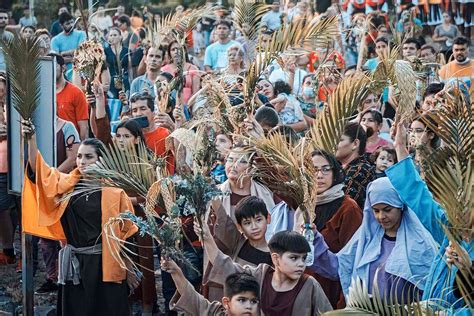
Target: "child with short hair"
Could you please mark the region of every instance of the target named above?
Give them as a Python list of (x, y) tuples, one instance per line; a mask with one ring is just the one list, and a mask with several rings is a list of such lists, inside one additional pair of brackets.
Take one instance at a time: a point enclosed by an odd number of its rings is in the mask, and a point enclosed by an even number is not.
[(311, 248), (305, 238), (296, 232), (282, 231), (275, 234), (270, 240), (268, 246), (270, 250), (274, 268), (267, 264), (260, 264), (256, 267), (242, 266), (232, 261), (230, 257), (223, 254), (217, 247), (206, 223), (203, 223), (202, 229), (195, 224), (195, 231), (198, 235), (203, 237), (203, 244), (206, 254), (214, 267), (208, 278), (214, 282), (221, 284), (225, 282), (227, 276), (236, 272), (247, 272), (255, 277), (259, 283), (261, 292), (260, 307), (263, 315), (290, 315), (307, 316), (320, 315), (332, 309), (330, 303), (318, 282), (312, 277), (304, 274), (306, 257)]
[(272, 265), (271, 257), (267, 242), (265, 238), (268, 223), (270, 222), (269, 214), (265, 202), (261, 199), (255, 196), (247, 196), (236, 204), (235, 215), (238, 229), (241, 235), (231, 255), (234, 261), (242, 265), (247, 265), (256, 266), (259, 264), (264, 263)]
[(394, 148), (387, 146), (382, 146), (377, 149), (370, 157), (370, 161), (374, 164), (376, 168), (376, 172), (375, 174), (377, 179), (386, 176), (385, 170), (396, 163), (397, 163), (397, 157)]
[(259, 309), (260, 291), (258, 282), (253, 276), (246, 273), (234, 273), (227, 276), (225, 280), (224, 289), (224, 296), (221, 302), (216, 301), (210, 302), (197, 292), (191, 284), (185, 277), (179, 266), (172, 259), (162, 258), (161, 263), (161, 269), (171, 274), (177, 290), (170, 303), (170, 309), (176, 311), (183, 312), (187, 315), (199, 316), (202, 315), (210, 316), (214, 315), (218, 316), (225, 315), (235, 316), (246, 315), (256, 316), (259, 315)]
[[(236, 220), (237, 230), (226, 230), (226, 239), (232, 240), (232, 248), (225, 252), (230, 256), (234, 262), (244, 265), (256, 266), (261, 263), (272, 265), (271, 255), (265, 237), (269, 220), (269, 214), (265, 202), (261, 199), (255, 196), (248, 196), (239, 201), (236, 206), (234, 213)], [(208, 277), (212, 272), (213, 266), (206, 264), (203, 279), (203, 283), (206, 287), (205, 297), (211, 300), (218, 300), (223, 296), (222, 285), (210, 282)], [(230, 218), (222, 213), (224, 209), (218, 208), (216, 216), (217, 221), (216, 224), (225, 227)], [(219, 248), (224, 251), (226, 248)]]

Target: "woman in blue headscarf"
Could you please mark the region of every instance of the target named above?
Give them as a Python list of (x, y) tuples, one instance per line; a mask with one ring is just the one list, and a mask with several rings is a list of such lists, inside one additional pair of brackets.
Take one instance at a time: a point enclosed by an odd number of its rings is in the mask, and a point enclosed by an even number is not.
[(315, 231), (314, 250), (315, 261), (311, 268), (316, 272), (333, 279), (339, 279), (344, 293), (348, 294), (351, 282), (358, 279), (368, 286), (368, 291), (372, 295), (375, 283), (381, 296), (392, 302), (407, 303), (421, 297), (421, 292), (425, 290), (425, 282), (429, 268), (436, 254), (436, 245), (431, 235), (423, 226), (411, 209), (404, 204), (387, 178), (383, 177), (371, 182), (368, 186), (362, 224), (349, 242), (337, 255), (330, 252), (320, 233)]
[[(444, 231), (443, 226), (448, 225), (448, 220), (444, 209), (441, 208), (439, 204), (434, 201), (432, 195), (416, 170), (412, 157), (409, 156), (406, 147), (406, 130), (401, 122), (397, 128), (397, 133), (395, 143), (395, 147), (399, 162), (386, 170), (387, 177), (404, 202), (414, 211), (426, 229), (430, 231), (436, 242), (440, 244), (439, 252), (432, 263), (423, 296), (423, 300), (435, 300), (439, 303), (443, 302), (448, 304), (449, 309), (448, 314), (463, 315), (472, 315), (473, 302), (470, 302), (470, 306), (466, 306), (466, 302), (457, 290), (458, 286), (456, 279), (459, 264), (449, 265), (446, 261), (450, 260), (449, 255), (445, 257), (445, 252), (449, 247), (449, 241)], [(471, 236), (466, 236), (460, 245), (465, 253), (470, 259), (464, 266), (472, 270), (472, 262), (474, 259), (474, 243)], [(472, 288), (467, 291), (473, 292)], [(471, 287), (473, 282), (471, 279)]]

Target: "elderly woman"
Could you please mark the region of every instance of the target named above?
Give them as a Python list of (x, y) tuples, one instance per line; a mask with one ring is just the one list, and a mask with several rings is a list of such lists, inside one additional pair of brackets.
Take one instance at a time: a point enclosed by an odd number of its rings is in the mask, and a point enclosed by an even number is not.
[(368, 187), (363, 219), (361, 226), (348, 243), (337, 255), (330, 251), (322, 235), (315, 229), (314, 251), (315, 261), (311, 268), (316, 272), (335, 280), (340, 279), (343, 291), (347, 296), (351, 283), (355, 280), (367, 285), (369, 294), (373, 294), (376, 289), (385, 300), (393, 302), (406, 303), (421, 298), (421, 292), (426, 289), (428, 270), (436, 255), (437, 247), (431, 235), (424, 227), (414, 212), (402, 200), (388, 178), (384, 177), (373, 181)]

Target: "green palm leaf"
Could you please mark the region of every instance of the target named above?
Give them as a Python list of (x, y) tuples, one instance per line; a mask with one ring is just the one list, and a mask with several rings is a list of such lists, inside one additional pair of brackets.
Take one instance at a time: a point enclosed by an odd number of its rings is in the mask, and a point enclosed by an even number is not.
[(8, 72), (10, 80), (12, 104), (24, 120), (30, 120), (38, 105), (40, 94), (40, 63), (39, 59), (40, 55), (39, 44), (38, 39), (26, 39), (16, 35), (13, 39), (5, 43), (4, 48)]

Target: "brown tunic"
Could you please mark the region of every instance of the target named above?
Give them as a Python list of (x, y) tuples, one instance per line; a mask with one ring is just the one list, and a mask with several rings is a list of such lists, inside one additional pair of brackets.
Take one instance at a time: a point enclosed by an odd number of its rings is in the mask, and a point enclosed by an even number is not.
[[(356, 202), (348, 196), (346, 195), (341, 205), (334, 215), (328, 220), (322, 230), (320, 231), (331, 252), (336, 253), (340, 251), (352, 237), (362, 223), (362, 212)], [(345, 308), (345, 301), (340, 283), (339, 281), (334, 281), (311, 272), (309, 274), (316, 278), (321, 285), (329, 300), (334, 308)]]
[[(310, 316), (321, 315), (326, 312), (333, 310), (319, 283), (312, 277), (308, 277), (301, 288), (294, 301), (291, 315), (298, 316)], [(269, 269), (274, 269), (266, 264), (261, 264), (256, 267), (242, 266), (233, 262), (231, 258), (219, 252), (214, 263), (214, 267), (209, 275), (209, 279), (214, 282), (221, 284), (223, 284), (228, 276), (233, 273), (239, 273), (246, 272), (254, 276), (260, 284), (260, 293), (266, 293), (261, 289), (264, 283), (264, 279)], [(262, 310), (260, 315), (265, 315)]]
[(216, 301), (210, 302), (203, 297), (203, 296), (196, 292), (194, 288), (188, 280), (185, 287), (185, 290), (181, 293), (176, 292), (172, 298), (169, 305), (171, 310), (176, 311), (182, 312), (186, 315), (199, 316), (203, 315), (210, 316), (222, 316), (226, 315), (225, 310), (221, 303)]

